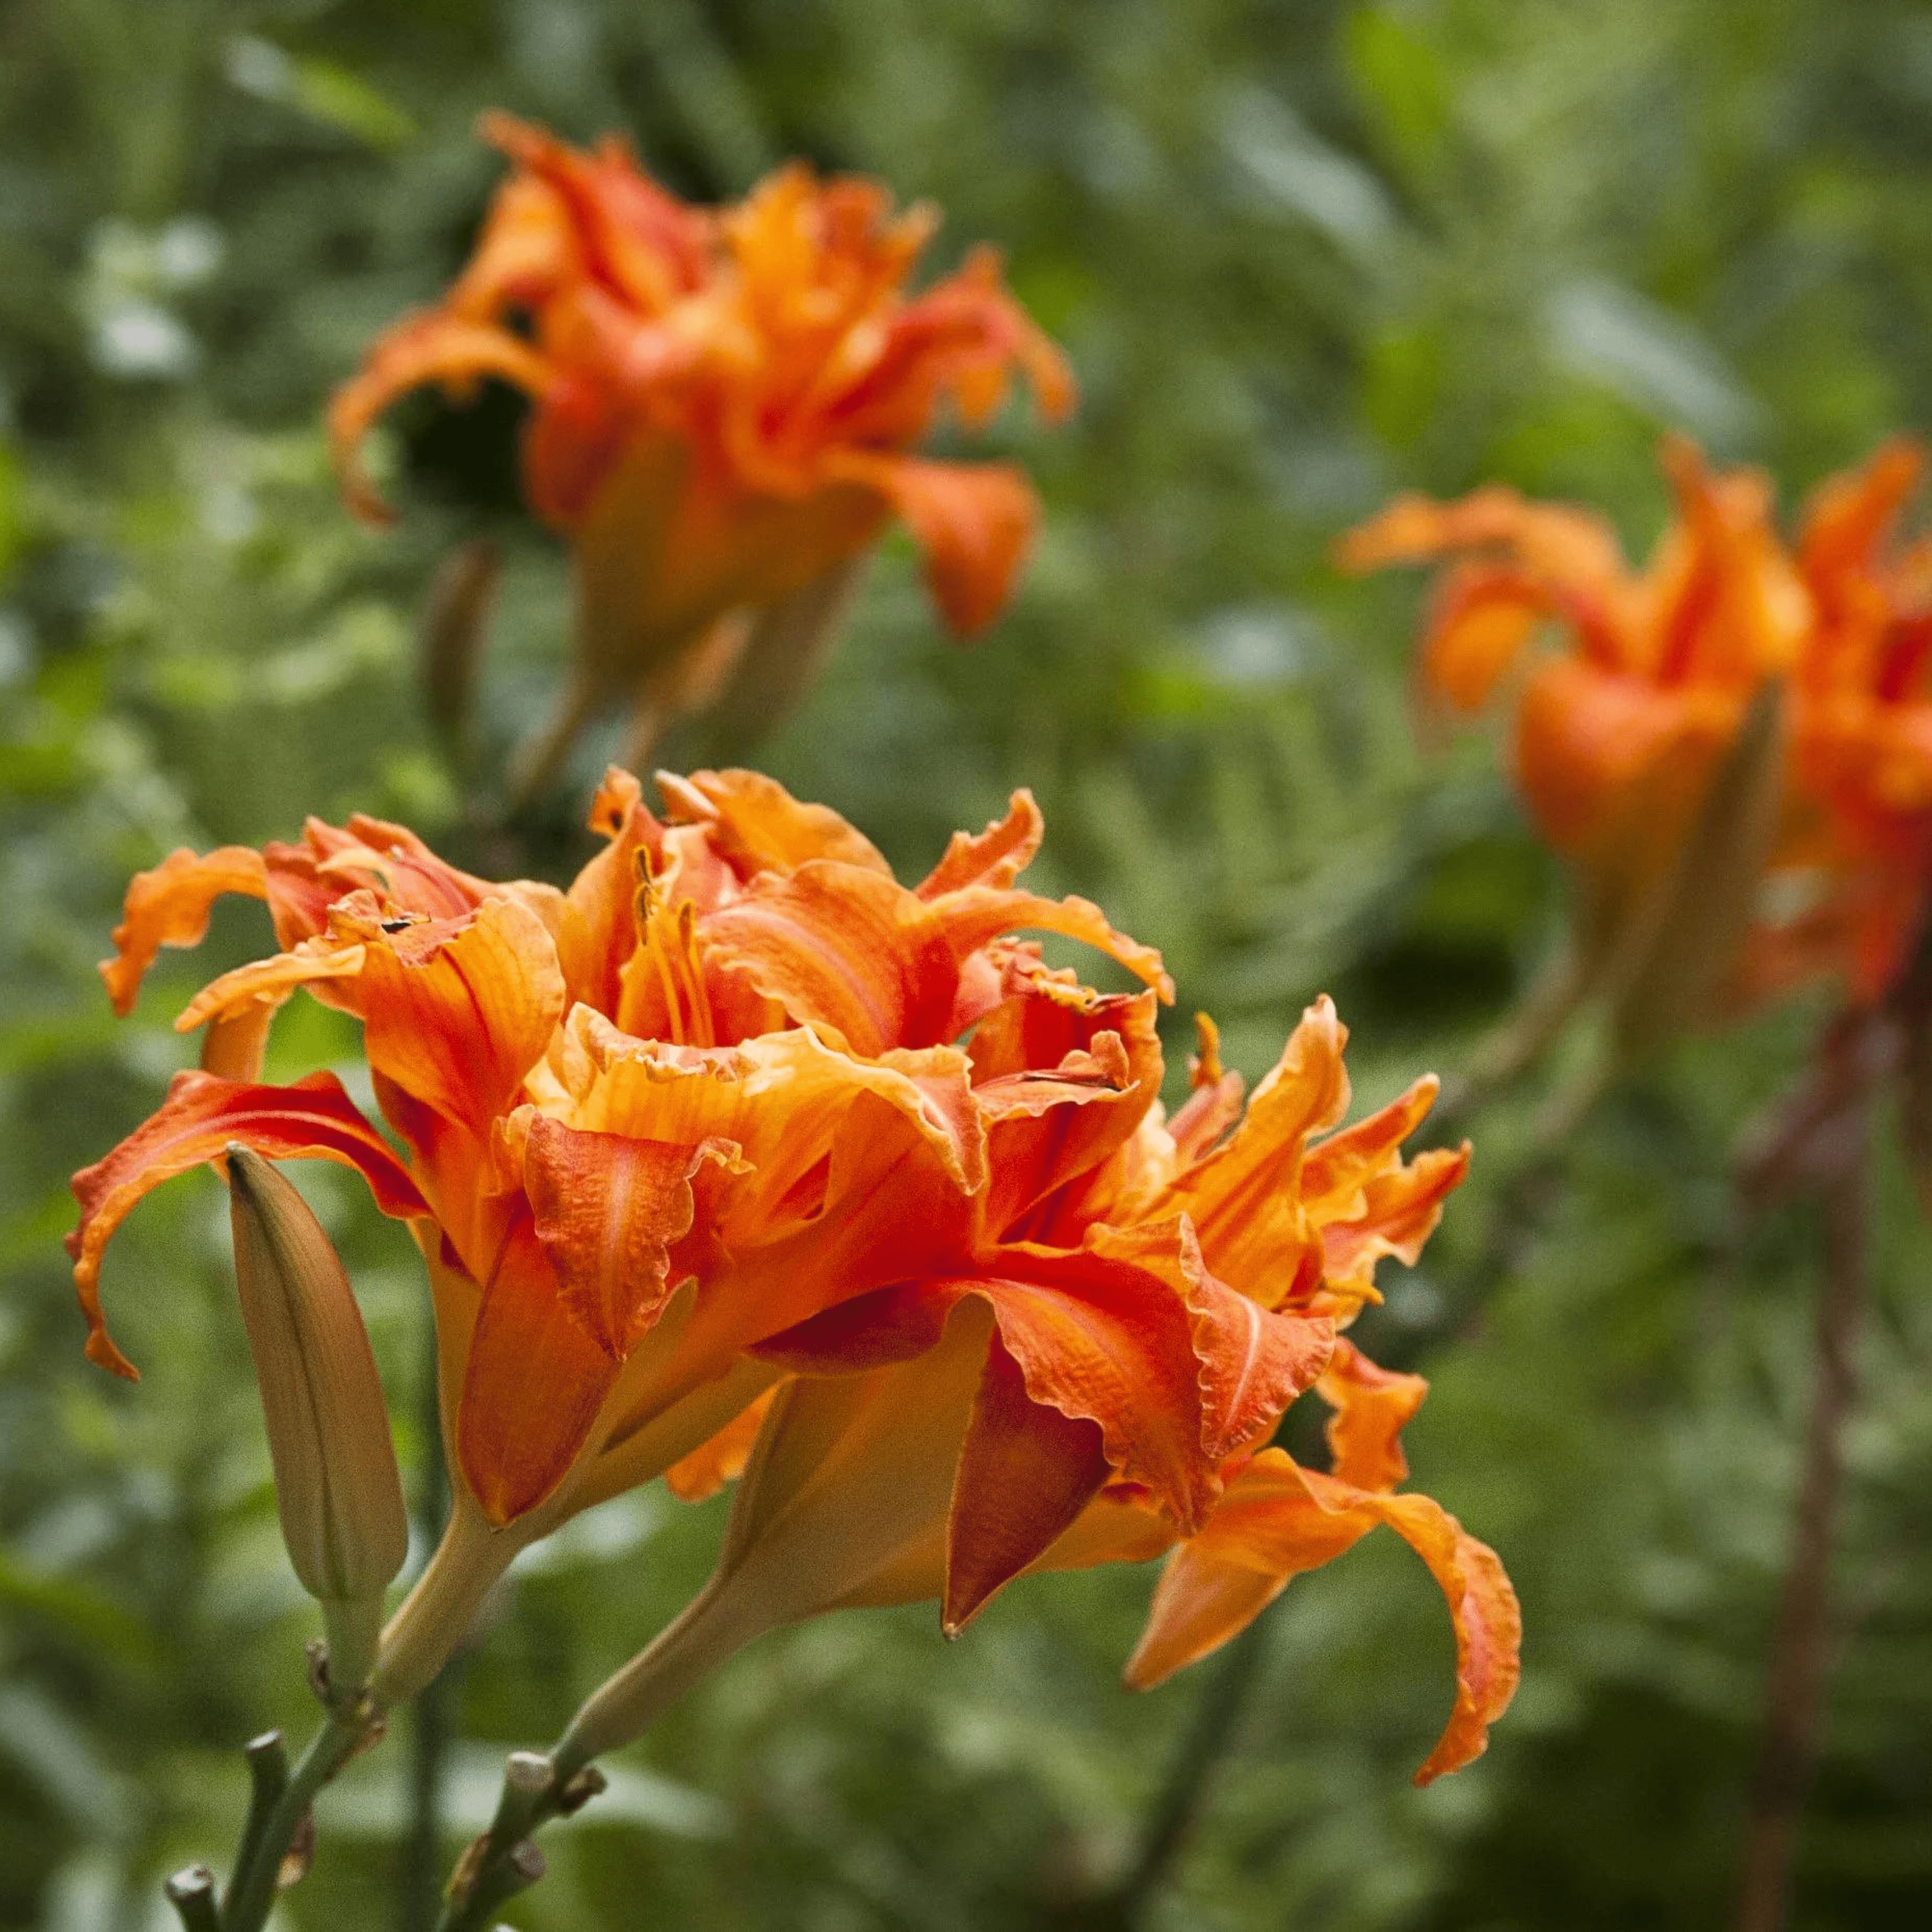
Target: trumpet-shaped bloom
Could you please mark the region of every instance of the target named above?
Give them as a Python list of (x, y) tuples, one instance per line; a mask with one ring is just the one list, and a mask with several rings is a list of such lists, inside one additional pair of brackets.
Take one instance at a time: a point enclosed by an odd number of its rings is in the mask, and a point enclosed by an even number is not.
[[(746, 772), (660, 778), (666, 817), (647, 811), (634, 778), (613, 771), (591, 814), (605, 844), (568, 889), (482, 881), (445, 864), (404, 828), (368, 820), (308, 826), (300, 843), (172, 856), (134, 882), (104, 976), (124, 1010), (161, 946), (196, 944), (220, 893), (265, 899), (282, 950), (214, 980), (182, 1014), (218, 1068), (181, 1074), (158, 1112), (76, 1184), (83, 1217), (70, 1244), (95, 1359), (124, 1370), (99, 1304), (100, 1258), (114, 1228), (152, 1186), (238, 1144), (276, 1159), (316, 1155), (356, 1167), (384, 1210), (412, 1224), (433, 1276), (451, 1461), (496, 1552), (459, 1591), (568, 1512), (659, 1474), (681, 1495), (705, 1495), (745, 1468), (707, 1642), (841, 1605), (936, 1595), (953, 1630), (1026, 1569), (1176, 1550), (1145, 1654), (1182, 1661), (1239, 1627), (1190, 1607), (1270, 1480), (1270, 1509), (1312, 1511), (1274, 1586), (1384, 1520), (1416, 1542), (1451, 1593), (1467, 1680), (1448, 1762), (1471, 1754), (1514, 1681), (1514, 1609), (1494, 1558), (1424, 1498), (1394, 1496), (1394, 1432), (1422, 1385), (1374, 1371), (1335, 1338), (1375, 1292), (1382, 1258), (1414, 1261), (1466, 1165), (1466, 1148), (1401, 1154), (1431, 1102), (1432, 1080), (1350, 1126), (1340, 1024), (1321, 1000), (1247, 1103), (1204, 1021), (1192, 1098), (1169, 1120), (1160, 1106), (1161, 962), (1083, 900), (1036, 896), (1020, 884), (1043, 830), (1028, 795), (908, 888), (849, 824)], [(374, 1091), (400, 1155), (326, 1074), (276, 1087), (259, 1077), (273, 1013), (298, 989), (359, 1018)], [(1331, 1472), (1296, 1472), (1266, 1444), (1287, 1406), (1315, 1387), (1342, 1406)], [(1099, 991), (1046, 962), (1030, 929), (1084, 941), (1143, 982), (1139, 992)], [(386, 1664), (386, 1688), (413, 1684), (447, 1635)]]
[[(758, 1345), (755, 1354), (787, 1370), (745, 1471), (717, 1573), (693, 1608), (579, 1714), (561, 1749), (578, 1762), (633, 1736), (701, 1671), (761, 1630), (833, 1610), (939, 1598), (946, 1628), (956, 1630), (1017, 1574), (1171, 1556), (1129, 1680), (1148, 1686), (1233, 1636), (1288, 1582), (1387, 1522), (1422, 1554), (1445, 1594), (1456, 1630), (1460, 1669), (1454, 1715), (1420, 1775), (1428, 1779), (1477, 1755), (1514, 1690), (1520, 1619), (1498, 1559), (1428, 1497), (1395, 1492), (1406, 1470), (1397, 1438), (1426, 1390), (1420, 1378), (1382, 1372), (1336, 1334), (1370, 1299), (1379, 1259), (1414, 1260), (1466, 1167), (1467, 1148), (1400, 1154), (1434, 1097), (1431, 1080), (1350, 1127), (1342, 1028), (1325, 999), (1312, 1007), (1250, 1103), (1219, 1063), (1212, 1027), (1204, 1022), (1192, 1098), (1170, 1121), (1160, 1109), (1144, 1000), (1107, 1000), (1018, 960), (1012, 992), (974, 1033), (975, 1094), (988, 1121), (989, 1183), (976, 1206), (966, 1258), (950, 1254)], [(1329, 1471), (1304, 1470), (1268, 1442), (1286, 1408), (1311, 1388), (1334, 1407)]]
[(1059, 352), (1014, 303), (988, 250), (916, 296), (905, 285), (936, 224), (925, 206), (896, 213), (881, 186), (855, 177), (820, 180), (801, 164), (770, 176), (742, 204), (718, 210), (686, 205), (646, 177), (621, 141), (579, 152), (540, 129), (493, 115), (484, 131), (513, 161), (470, 263), (436, 307), (406, 317), (380, 338), (331, 406), (330, 431), (350, 502), (370, 518), (386, 514), (357, 465), (368, 427), (401, 394), (429, 383), (460, 394), (484, 376), (509, 382), (533, 400), (523, 454), (527, 498), (538, 515), (570, 538), (578, 567), (585, 677), (599, 692), (640, 688), (650, 702), (672, 710), (706, 702), (741, 654), (810, 650), (800, 626), (776, 622), (757, 638), (754, 615), (806, 608), (897, 517), (921, 547), (932, 595), (956, 632), (977, 632), (1003, 607), (1037, 520), (1036, 499), (1012, 465), (943, 461), (914, 453), (944, 410), (974, 429), (998, 411), (1017, 367), (1050, 417), (1071, 408), (1073, 384)]
[[(435, 1282), (448, 1418), (457, 1468), (487, 1516), (501, 1525), (531, 1512), (574, 1472), (581, 1500), (660, 1471), (699, 1447), (776, 1378), (742, 1350), (879, 1280), (879, 1271), (940, 1240), (987, 1186), (988, 1133), (968, 1054), (952, 1042), (998, 1004), (1021, 927), (1086, 939), (1165, 991), (1158, 956), (1114, 932), (1087, 902), (1041, 898), (1013, 884), (1038, 842), (1039, 816), (1026, 795), (986, 838), (960, 840), (918, 890), (899, 886), (874, 848), (844, 821), (744, 772), (664, 780), (674, 822), (646, 811), (634, 778), (613, 772), (592, 817), (608, 843), (568, 889), (483, 881), (446, 865), (405, 828), (358, 818), (341, 829), (311, 821), (300, 843), (176, 854), (134, 882), (104, 977), (124, 1012), (160, 946), (198, 942), (215, 898), (233, 892), (266, 900), (282, 950), (218, 977), (180, 1016), (220, 1069), (180, 1074), (160, 1111), (76, 1184), (83, 1217), (70, 1244), (95, 1360), (131, 1372), (106, 1330), (97, 1290), (102, 1255), (112, 1231), (146, 1191), (239, 1142), (274, 1159), (319, 1155), (356, 1167), (383, 1210), (412, 1225)], [(400, 1156), (329, 1074), (268, 1086), (259, 1076), (272, 1013), (299, 989), (361, 1019), (370, 1076)]]
[(1556, 640), (1514, 682), (1516, 779), (1539, 829), (1554, 848), (1577, 862), (1601, 908), (1630, 904), (1676, 860), (1761, 686), (1775, 680), (1784, 693), (1784, 768), (1754, 922), (1735, 962), (1728, 992), (1738, 1004), (1764, 999), (1813, 974), (1835, 971), (1868, 998), (1895, 974), (1923, 913), (1932, 859), (1932, 544), (1897, 541), (1898, 516), (1923, 472), (1923, 453), (1904, 440), (1887, 444), (1861, 470), (1829, 479), (1816, 494), (1791, 544), (1778, 533), (1769, 479), (1751, 470), (1714, 474), (1692, 446), (1674, 439), (1662, 451), (1678, 513), (1642, 571), (1627, 566), (1610, 525), (1582, 508), (1532, 503), (1498, 486), (1448, 504), (1406, 496), (1342, 540), (1339, 559), (1352, 569), (1448, 559), (1424, 632), (1418, 676), (1426, 694), (1456, 710), (1486, 705), (1541, 633)]

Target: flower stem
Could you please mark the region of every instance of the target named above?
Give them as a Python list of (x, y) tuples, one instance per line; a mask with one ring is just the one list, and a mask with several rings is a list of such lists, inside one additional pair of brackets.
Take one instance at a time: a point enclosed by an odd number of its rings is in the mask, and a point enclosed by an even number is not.
[[(416, 1698), (412, 1710), (408, 1772), (409, 1814), (400, 1850), (396, 1917), (397, 1932), (428, 1932), (436, 1914), (442, 1865), (440, 1832), (453, 1688), (447, 1668), (429, 1682)], [(418, 1426), (424, 1447), (416, 1518), (421, 1534), (431, 1537), (449, 1507), (449, 1486), (443, 1451), (436, 1337), (433, 1322), (428, 1326), (425, 1355), (419, 1372)]]
[(1097, 1928), (1132, 1928), (1142, 1924), (1170, 1877), (1175, 1864), (1196, 1829), (1238, 1736), (1240, 1723), (1267, 1658), (1270, 1619), (1265, 1611), (1248, 1625), (1214, 1661), (1152, 1806), (1132, 1864), (1124, 1880), (1091, 1922)]
[(1869, 1292), (1870, 1190), (1868, 1124), (1859, 1120), (1854, 1142), (1825, 1181), (1821, 1198), (1824, 1264), (1814, 1316), (1815, 1376), (1789, 1562), (1784, 1580), (1767, 1678), (1766, 1713), (1746, 1840), (1737, 1932), (1778, 1932), (1788, 1918), (1804, 1802), (1816, 1765), (1828, 1670), (1830, 1562), (1844, 1477), (1843, 1435), (1856, 1394), (1856, 1348)]
[(220, 1932), (260, 1932), (275, 1899), (284, 1862), (294, 1846), (316, 1793), (373, 1735), (381, 1721), (379, 1712), (364, 1696), (332, 1712), (299, 1759), (238, 1861), (220, 1915)]
[(165, 1883), (165, 1894), (188, 1932), (221, 1932), (216, 1901), (215, 1881), (208, 1866), (196, 1863), (173, 1874)]

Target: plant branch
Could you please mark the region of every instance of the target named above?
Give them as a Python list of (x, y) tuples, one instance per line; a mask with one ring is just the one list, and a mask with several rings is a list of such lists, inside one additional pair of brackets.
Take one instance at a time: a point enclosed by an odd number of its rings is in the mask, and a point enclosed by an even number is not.
[(1127, 1929), (1138, 1926), (1168, 1880), (1175, 1862), (1192, 1837), (1238, 1735), (1241, 1716), (1248, 1706), (1266, 1660), (1270, 1627), (1269, 1612), (1264, 1610), (1216, 1658), (1152, 1807), (1132, 1864), (1101, 1922)]
[[(453, 1663), (436, 1676), (416, 1696), (412, 1712), (408, 1770), (409, 1815), (400, 1851), (396, 1921), (399, 1932), (428, 1932), (436, 1916), (442, 1864), (440, 1840), (454, 1670)], [(418, 1526), (425, 1539), (433, 1540), (448, 1506), (448, 1483), (443, 1456), (436, 1339), (433, 1320), (428, 1327), (425, 1358), (420, 1370), (418, 1424), (424, 1456), (417, 1509)]]
[(1814, 1774), (1822, 1724), (1828, 1664), (1829, 1570), (1844, 1477), (1843, 1434), (1856, 1396), (1856, 1350), (1870, 1289), (1871, 1196), (1868, 1116), (1862, 1108), (1850, 1123), (1832, 1172), (1820, 1184), (1823, 1271), (1814, 1315), (1815, 1381), (1807, 1425), (1790, 1558), (1784, 1580), (1767, 1678), (1765, 1720), (1751, 1800), (1737, 1922), (1738, 1932), (1776, 1932), (1787, 1922), (1805, 1799)]
[(572, 1770), (550, 1755), (518, 1750), (509, 1754), (496, 1814), (488, 1829), (468, 1847), (452, 1877), (443, 1911), (434, 1932), (485, 1932), (497, 1907), (536, 1883), (544, 1874), (544, 1859), (532, 1839), (536, 1829), (552, 1817), (571, 1815), (606, 1788), (604, 1775), (592, 1765)]
[(220, 1915), (220, 1932), (260, 1932), (276, 1897), (284, 1863), (304, 1828), (314, 1796), (358, 1751), (380, 1734), (381, 1714), (365, 1694), (334, 1709), (303, 1754), (238, 1861)]

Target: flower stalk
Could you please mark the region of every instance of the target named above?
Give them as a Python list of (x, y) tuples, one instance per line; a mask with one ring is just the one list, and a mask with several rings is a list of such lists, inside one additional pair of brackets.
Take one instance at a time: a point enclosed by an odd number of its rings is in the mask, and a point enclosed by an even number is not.
[(1846, 1126), (1835, 1171), (1823, 1183), (1820, 1201), (1824, 1261), (1814, 1323), (1815, 1379), (1807, 1424), (1789, 1561), (1782, 1587), (1766, 1683), (1765, 1720), (1752, 1790), (1737, 1922), (1738, 1932), (1778, 1932), (1788, 1923), (1805, 1799), (1816, 1771), (1829, 1666), (1831, 1562), (1844, 1486), (1844, 1435), (1857, 1396), (1856, 1348), (1870, 1293), (1871, 1199), (1868, 1117), (1862, 1112)]

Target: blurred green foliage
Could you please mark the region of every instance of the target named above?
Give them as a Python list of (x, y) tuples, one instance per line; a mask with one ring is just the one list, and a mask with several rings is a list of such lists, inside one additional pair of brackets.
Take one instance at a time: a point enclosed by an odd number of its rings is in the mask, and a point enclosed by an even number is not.
[[(796, 790), (834, 804), (922, 866), (955, 825), (978, 825), (1015, 783), (1046, 808), (1050, 876), (1160, 945), (1257, 1075), (1315, 992), (1333, 991), (1356, 1030), (1358, 1088), (1377, 1101), (1425, 1064), (1454, 1070), (1546, 946), (1559, 883), (1510, 807), (1490, 748), (1420, 752), (1403, 704), (1413, 589), (1329, 570), (1332, 536), (1408, 484), (1448, 491), (1490, 476), (1601, 502), (1646, 541), (1662, 514), (1650, 443), (1665, 424), (1773, 465), (1789, 491), (1932, 418), (1932, 22), (1910, 0), (16, 0), (0, 15), (0, 1923), (51, 1932), (159, 1927), (156, 1881), (172, 1862), (226, 1850), (243, 1797), (237, 1742), (270, 1720), (302, 1725), (304, 1601), (285, 1574), (216, 1190), (166, 1190), (128, 1228), (108, 1270), (123, 1339), (148, 1378), (111, 1384), (83, 1363), (59, 1239), (67, 1180), (150, 1109), (183, 1050), (172, 997), (260, 948), (248, 909), (220, 916), (200, 964), (172, 962), (133, 1022), (110, 1020), (93, 964), (128, 874), (178, 844), (284, 835), (355, 808), (449, 831), (456, 802), (415, 696), (412, 625), (430, 572), (454, 541), (495, 532), (508, 548), (485, 728), (500, 748), (544, 701), (565, 646), (562, 563), (517, 512), (510, 399), (398, 414), (399, 534), (360, 531), (336, 507), (317, 426), (329, 386), (400, 309), (432, 295), (462, 256), (495, 172), (470, 124), (503, 105), (584, 136), (625, 128), (674, 185), (706, 198), (738, 193), (777, 158), (874, 171), (946, 210), (942, 254), (988, 236), (1084, 388), (1082, 412), (1054, 435), (1010, 436), (1041, 481), (1048, 523), (1023, 596), (974, 652), (941, 641), (898, 543), (876, 572), (854, 634), (809, 706), (758, 756)], [(1274, 1618), (1263, 1688), (1156, 1928), (1702, 1928), (1722, 1919), (1808, 1377), (1812, 1232), (1798, 1214), (1736, 1239), (1726, 1182), (1741, 1124), (1797, 1066), (1815, 1007), (1678, 1050), (1588, 1120), (1560, 1150), (1562, 1174), (1532, 1200), (1511, 1178), (1538, 1153), (1520, 1102), (1473, 1121), (1477, 1175), (1414, 1276), (1391, 1283), (1374, 1343), (1394, 1358), (1446, 1322), (1416, 1478), (1503, 1551), (1528, 1621), (1526, 1685), (1489, 1758), (1418, 1793), (1408, 1774), (1448, 1699), (1451, 1656), (1439, 1604), (1418, 1567), (1379, 1540), (1298, 1585)], [(1010, 1592), (951, 1648), (927, 1612), (848, 1617), (766, 1641), (680, 1710), (621, 1768), (618, 1789), (554, 1838), (552, 1877), (510, 1917), (529, 1927), (933, 1928), (1044, 1924), (1120, 1864), (1196, 1693), (1117, 1688), (1150, 1579), (1115, 1570)], [(1901, 1179), (1890, 1176), (1840, 1572), (1840, 1639), (1822, 1779), (1802, 1871), (1808, 1928), (1917, 1923), (1932, 1904), (1932, 1295)], [(720, 1507), (632, 1498), (584, 1522), (521, 1570), (462, 1678), (456, 1822), (473, 1828), (502, 1748), (548, 1738), (574, 1700), (676, 1609), (707, 1568)], [(400, 1753), (374, 1754), (329, 1796), (315, 1875), (286, 1908), (291, 1925), (383, 1925), (400, 1814)], [(345, 1180), (305, 1168), (302, 1180), (350, 1258), (398, 1407), (414, 1408), (424, 1298), (412, 1253)], [(298, 1006), (278, 1034), (282, 1070), (350, 1061), (354, 1044), (333, 1016)], [(586, 842), (559, 812), (547, 863), (573, 863)]]

